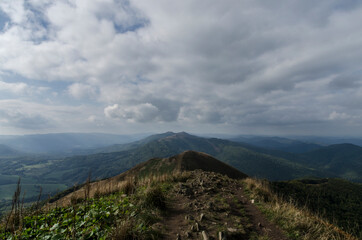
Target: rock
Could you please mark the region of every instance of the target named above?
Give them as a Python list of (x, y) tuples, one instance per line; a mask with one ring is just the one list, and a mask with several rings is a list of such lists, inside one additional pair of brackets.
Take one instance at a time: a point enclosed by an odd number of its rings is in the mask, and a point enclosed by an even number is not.
[(226, 239), (223, 232), (219, 232), (218, 235), (218, 239), (221, 240), (226, 240)]
[(230, 232), (237, 232), (237, 229), (233, 228), (228, 228), (226, 229)]
[(202, 231), (203, 240), (209, 240), (209, 238), (206, 232), (204, 231)]
[(251, 199), (251, 203), (254, 204), (255, 200), (253, 199)]
[(200, 231), (199, 224), (197, 222), (195, 225), (195, 229), (196, 231)]

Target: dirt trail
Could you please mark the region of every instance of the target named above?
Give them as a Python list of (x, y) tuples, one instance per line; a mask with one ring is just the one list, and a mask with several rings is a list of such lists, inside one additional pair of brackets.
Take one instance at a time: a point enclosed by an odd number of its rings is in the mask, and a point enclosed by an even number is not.
[(253, 225), (256, 232), (261, 235), (267, 235), (269, 240), (286, 240), (288, 239), (278, 227), (274, 224), (268, 221), (265, 217), (255, 205), (251, 203), (251, 202), (248, 198), (244, 196), (243, 189), (240, 187), (237, 192), (238, 195), (241, 202), (242, 202), (247, 214)]
[(187, 230), (188, 226), (186, 221), (185, 220), (185, 216), (190, 213), (185, 209), (185, 208), (184, 204), (185, 200), (183, 196), (177, 196), (172, 202), (168, 203), (168, 206), (169, 210), (166, 217), (163, 219), (162, 224), (163, 225), (165, 229), (164, 238), (167, 239), (177, 239), (177, 235)]
[(235, 180), (231, 179), (219, 174), (199, 171), (193, 171), (186, 182), (178, 183), (171, 194), (172, 201), (168, 205), (168, 212), (161, 223), (164, 239), (203, 239), (202, 232), (204, 231), (208, 236), (210, 240), (215, 239), (219, 239), (219, 232), (228, 239), (257, 239), (257, 236), (268, 236), (268, 239), (275, 240), (287, 240), (284, 234), (273, 224), (266, 220), (263, 214), (244, 196), (242, 186)]

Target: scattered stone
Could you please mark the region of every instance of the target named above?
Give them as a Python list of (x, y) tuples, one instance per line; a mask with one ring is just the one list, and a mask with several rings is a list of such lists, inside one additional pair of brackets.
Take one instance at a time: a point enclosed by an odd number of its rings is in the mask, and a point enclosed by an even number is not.
[(209, 240), (209, 238), (206, 232), (204, 231), (202, 231), (203, 240)]
[(205, 213), (201, 213), (200, 218), (200, 222), (203, 220), (205, 215), (203, 214)]
[(226, 229), (230, 232), (237, 232), (237, 229), (233, 228), (228, 228)]
[(253, 199), (251, 199), (251, 203), (254, 204), (255, 200)]
[(197, 222), (195, 225), (195, 229), (196, 231), (200, 231), (199, 224)]
[(221, 240), (225, 240), (226, 239), (223, 232), (219, 232), (218, 235), (218, 239)]

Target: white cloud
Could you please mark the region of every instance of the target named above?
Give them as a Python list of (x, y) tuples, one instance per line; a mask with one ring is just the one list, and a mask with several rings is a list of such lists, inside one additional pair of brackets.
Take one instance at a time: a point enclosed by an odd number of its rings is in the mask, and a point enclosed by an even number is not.
[(27, 84), (23, 83), (10, 83), (4, 82), (0, 80), (0, 91), (9, 91), (13, 93), (20, 94), (24, 93), (27, 90), (28, 86)]
[(78, 83), (74, 83), (68, 87), (68, 91), (70, 95), (74, 97), (79, 99), (84, 98), (93, 98), (95, 97), (97, 93), (95, 88), (89, 85), (85, 84)]
[(27, 96), (32, 96), (46, 93), (48, 91), (48, 87), (36, 86), (30, 86), (26, 83), (22, 82), (9, 82), (1, 81), (0, 79), (0, 92), (2, 92), (6, 94), (13, 94), (13, 95), (18, 97)]
[(350, 116), (345, 113), (339, 113), (335, 111), (334, 110), (331, 114), (330, 112), (328, 119), (331, 120), (345, 120), (350, 118)]
[(110, 106), (106, 107), (104, 110), (105, 115), (110, 118), (115, 118), (124, 119), (130, 122), (147, 122), (156, 120), (159, 111), (158, 108), (153, 105), (149, 103), (145, 103), (133, 106), (124, 108), (119, 108), (121, 107), (117, 104)]
[(4, 13), (5, 12), (8, 15), (12, 22), (19, 24), (25, 21), (26, 11), (24, 8), (24, 1), (22, 0), (5, 0), (0, 2), (0, 7)]
[(97, 117), (94, 115), (92, 115), (87, 118), (88, 121), (93, 123), (97, 121)]
[[(86, 115), (79, 116), (79, 121), (95, 116), (101, 120), (100, 113), (110, 121), (122, 123), (157, 123), (200, 124), (229, 125), (236, 129), (242, 126), (281, 129), (285, 126), (292, 128), (305, 128), (338, 119), (347, 129), (352, 120), (357, 123), (362, 115), (356, 105), (361, 99), (360, 63), (362, 59), (362, 34), (359, 24), (362, 20), (362, 4), (355, 1), (322, 0), (317, 2), (309, 0), (300, 2), (284, 0), (276, 4), (263, 1), (231, 0), (221, 1), (196, 1), (100, 0), (52, 1), (48, 0), (16, 1), (5, 0), (0, 2), (0, 7), (8, 16), (11, 21), (0, 34), (0, 74), (17, 74), (33, 81), (60, 82), (69, 87), (52, 89), (56, 98), (66, 104), (70, 99), (61, 99), (64, 91), (98, 113), (88, 110)], [(33, 84), (0, 82), (0, 90), (21, 92)]]
[(0, 110), (0, 121), (6, 124), (6, 125), (10, 125), (17, 128), (26, 129), (42, 129), (47, 128), (50, 126), (50, 122), (43, 116), (36, 114), (31, 113), (31, 114), (24, 113), (19, 111), (15, 109), (14, 109), (10, 111), (4, 111)]

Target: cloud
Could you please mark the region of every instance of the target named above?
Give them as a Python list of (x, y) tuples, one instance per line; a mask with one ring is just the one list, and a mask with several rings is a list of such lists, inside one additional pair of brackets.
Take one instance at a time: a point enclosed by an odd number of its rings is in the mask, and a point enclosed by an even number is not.
[(149, 103), (143, 103), (145, 104), (140, 104), (135, 106), (129, 107), (122, 109), (118, 104), (112, 105), (114, 106), (109, 106), (104, 109), (105, 115), (110, 118), (116, 118), (123, 119), (127, 120), (131, 122), (145, 122), (154, 121), (158, 115), (159, 109), (153, 105)]
[(359, 74), (342, 74), (333, 78), (333, 79), (329, 84), (329, 86), (335, 89), (355, 88), (360, 88), (362, 85), (362, 79)]
[(14, 96), (19, 97), (17, 98), (24, 96), (32, 96), (46, 93), (49, 89), (48, 87), (40, 86), (31, 86), (26, 83), (22, 82), (9, 82), (1, 81), (1, 78), (0, 81), (0, 92), (2, 92), (2, 96), (11, 94)]
[(17, 128), (28, 129), (43, 129), (47, 128), (51, 126), (51, 124), (48, 119), (47, 119), (40, 115), (34, 114), (25, 114), (21, 112), (15, 110), (11, 111), (1, 111), (0, 109), (0, 120), (3, 124), (10, 125)]
[(339, 113), (335, 111), (334, 111), (331, 113), (330, 114), (328, 119), (331, 120), (343, 120), (348, 119), (351, 117), (345, 113)]
[[(115, 123), (133, 125), (149, 123), (177, 124), (184, 126), (209, 124), (218, 127), (229, 126), (229, 131), (233, 132), (243, 126), (251, 131), (258, 127), (264, 129), (296, 131), (334, 122), (337, 118), (344, 129), (353, 128), (362, 116), (357, 103), (361, 101), (360, 63), (362, 59), (362, 34), (359, 24), (362, 20), (362, 3), (355, 1), (322, 0), (317, 2), (309, 0), (300, 2), (284, 0), (276, 4), (259, 1), (193, 1), (189, 0), (174, 2), (162, 0), (153, 1), (99, 0), (52, 1), (48, 0), (16, 1), (5, 0), (0, 2), (0, 9), (7, 22), (0, 34), (0, 75), (9, 74), (18, 75), (30, 81), (44, 82), (50, 85), (56, 100), (60, 105), (75, 105), (68, 100), (69, 95), (78, 100), (81, 108), (87, 105), (87, 114), (78, 113), (79, 124), (91, 116)], [(31, 82), (7, 82), (0, 82), (0, 91), (20, 92), (31, 86)], [(71, 118), (67, 113), (64, 118)]]
[(19, 94), (20, 93), (24, 93), (27, 89), (28, 85), (25, 83), (7, 83), (0, 80), (0, 91), (10, 91), (10, 92)]
[(90, 85), (78, 83), (74, 83), (68, 87), (68, 90), (69, 94), (75, 98), (79, 99), (84, 98), (92, 98), (96, 96), (96, 89)]

